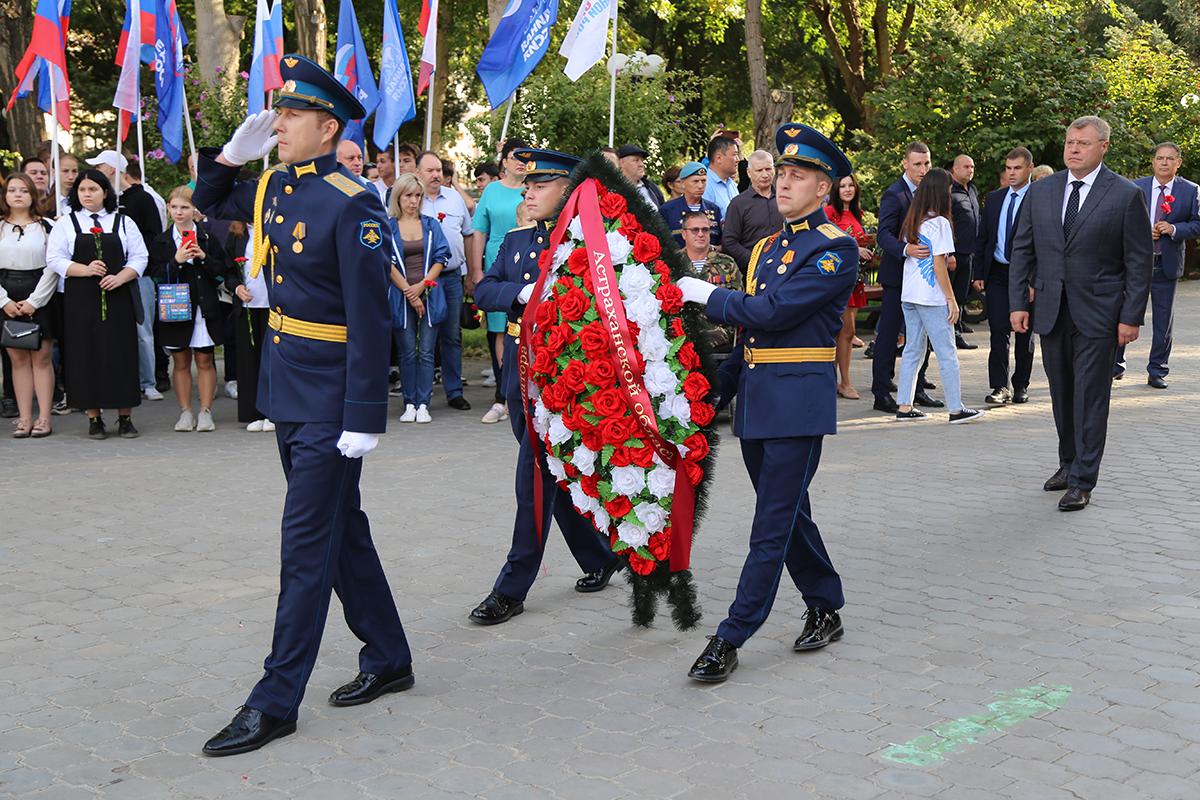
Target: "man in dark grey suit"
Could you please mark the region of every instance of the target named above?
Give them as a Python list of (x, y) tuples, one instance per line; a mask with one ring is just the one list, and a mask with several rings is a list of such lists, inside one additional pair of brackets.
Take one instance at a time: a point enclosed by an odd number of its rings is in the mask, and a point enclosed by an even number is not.
[(1059, 470), (1043, 485), (1046, 491), (1067, 490), (1058, 504), (1062, 512), (1084, 509), (1096, 484), (1105, 442), (1116, 348), (1137, 339), (1147, 306), (1153, 257), (1151, 230), (1142, 190), (1102, 165), (1109, 145), (1110, 125), (1098, 117), (1080, 117), (1067, 129), (1063, 156), (1067, 169), (1033, 184), (1019, 210), (1010, 265), (1010, 317), (1014, 332), (1023, 333), (1030, 328), (1030, 287), (1034, 289), (1032, 330), (1041, 336), (1043, 362), (1048, 376), (1059, 447)]

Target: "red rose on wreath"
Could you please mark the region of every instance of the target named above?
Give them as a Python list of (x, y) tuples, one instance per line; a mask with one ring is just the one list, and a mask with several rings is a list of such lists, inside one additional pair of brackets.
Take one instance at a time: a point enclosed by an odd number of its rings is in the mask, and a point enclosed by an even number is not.
[(583, 445), (593, 452), (600, 452), (604, 445), (604, 441), (601, 430), (595, 426), (584, 428), (581, 432)]
[(615, 467), (625, 467), (633, 465), (631, 454), (633, 450), (623, 445), (615, 448), (613, 453), (610, 458), (610, 464)]
[(670, 530), (669, 526), (667, 529), (651, 536), (647, 544), (647, 548), (657, 561), (661, 561), (665, 560), (669, 557), (670, 543)]
[(557, 372), (557, 367), (553, 353), (546, 349), (542, 348), (537, 351), (533, 363), (532, 368), (535, 373), (553, 374)]
[(543, 331), (550, 329), (555, 323), (557, 319), (557, 305), (553, 298), (540, 303), (537, 308), (535, 315), (535, 321), (539, 329)]
[(560, 383), (555, 383), (545, 388), (542, 394), (542, 400), (547, 409), (553, 412), (560, 412), (565, 409), (572, 396)]
[(711, 387), (709, 382), (701, 372), (691, 372), (683, 382), (683, 392), (689, 401), (699, 401), (704, 399), (710, 393)]
[(704, 402), (691, 402), (690, 407), (692, 421), (701, 426), (706, 426), (711, 422), (715, 415), (715, 410), (711, 404)]
[(554, 326), (550, 331), (545, 346), (549, 350), (556, 356), (573, 341), (574, 334), (570, 326), (566, 324)]
[(640, 263), (651, 263), (661, 255), (661, 245), (657, 237), (649, 233), (643, 232), (639, 232), (633, 240), (633, 244), (632, 253), (634, 260)]
[(638, 467), (647, 468), (652, 467), (654, 451), (650, 446), (645, 445), (639, 448), (629, 448), (629, 452), (632, 463)]
[(671, 320), (670, 324), (673, 337), (677, 337), (684, 336), (685, 334), (683, 323), (681, 318), (677, 317)]
[(582, 362), (576, 360), (571, 362), (564, 368), (559, 377), (559, 382), (563, 384), (573, 393), (577, 394), (583, 387), (585, 378), (586, 368)]
[(597, 359), (605, 357), (609, 354), (609, 341), (602, 325), (598, 321), (589, 324), (582, 329), (579, 334), (579, 342), (585, 354), (592, 359)]
[(643, 576), (648, 575), (653, 571), (657, 563), (656, 561), (644, 558), (631, 549), (629, 556), (629, 561), (631, 569), (636, 573)]
[(605, 419), (601, 425), (601, 431), (605, 445), (621, 446), (633, 435), (635, 422), (627, 417)]
[(554, 285), (554, 294), (560, 297), (572, 288), (574, 288), (575, 284), (571, 276), (567, 275), (563, 275), (558, 278)]
[(611, 220), (619, 220), (623, 214), (627, 211), (627, 202), (623, 196), (615, 192), (610, 192), (601, 198), (599, 204), (600, 210), (603, 216)]
[(585, 494), (594, 498), (599, 498), (599, 489), (598, 491), (599, 476), (596, 472), (591, 475), (583, 475), (580, 480), (581, 487)]
[(690, 342), (685, 342), (676, 353), (681, 365), (686, 369), (694, 370), (700, 367), (700, 360), (698, 355), (695, 350), (694, 345)]
[(663, 313), (668, 314), (676, 314), (683, 309), (683, 293), (675, 284), (665, 283), (656, 291), (655, 295), (660, 301)]
[(593, 394), (590, 398), (597, 414), (605, 418), (617, 417), (623, 415), (627, 407), (626, 401), (616, 388), (607, 388)]
[(570, 430), (578, 432), (583, 430), (589, 426), (584, 416), (585, 410), (581, 404), (576, 403), (563, 414), (562, 418), (564, 426)]
[(688, 448), (686, 459), (690, 461), (698, 462), (704, 459), (709, 453), (709, 447), (707, 439), (702, 433), (698, 432), (689, 436), (684, 440), (683, 445)]
[(632, 511), (632, 504), (628, 497), (622, 496), (617, 496), (604, 503), (605, 509), (614, 521), (623, 517)]
[(573, 321), (581, 319), (590, 306), (589, 300), (582, 290), (573, 286), (559, 301), (559, 309), (563, 319)]
[(584, 380), (589, 384), (600, 387), (607, 387), (612, 385), (616, 377), (616, 372), (615, 368), (610, 360), (606, 358), (601, 358), (591, 362), (587, 368)]
[(569, 256), (567, 260), (567, 268), (573, 274), (581, 277), (589, 272), (589, 262), (586, 250), (582, 247), (577, 247)]
[(654, 272), (659, 275), (659, 276), (663, 282), (669, 282), (671, 278), (669, 266), (663, 260), (658, 260), (654, 263), (653, 268)]
[(704, 475), (704, 470), (695, 462), (686, 460), (682, 462), (685, 474), (690, 483), (694, 486), (700, 483)]
[(552, 250), (546, 249), (539, 254), (537, 262), (538, 264), (539, 270), (544, 270), (548, 268), (551, 262), (553, 255)]

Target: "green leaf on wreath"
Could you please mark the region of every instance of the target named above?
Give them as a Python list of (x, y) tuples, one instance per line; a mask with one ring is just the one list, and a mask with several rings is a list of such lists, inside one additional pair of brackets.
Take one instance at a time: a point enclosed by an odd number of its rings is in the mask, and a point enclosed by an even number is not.
[(642, 446), (642, 442), (636, 438), (631, 438), (624, 443), (624, 446), (628, 448), (637, 448)]
[(615, 451), (615, 447), (611, 445), (603, 445), (601, 452), (601, 458), (603, 466), (608, 466), (612, 456)]
[(583, 317), (583, 322), (588, 323), (599, 320), (599, 316), (594, 306), (588, 308)]

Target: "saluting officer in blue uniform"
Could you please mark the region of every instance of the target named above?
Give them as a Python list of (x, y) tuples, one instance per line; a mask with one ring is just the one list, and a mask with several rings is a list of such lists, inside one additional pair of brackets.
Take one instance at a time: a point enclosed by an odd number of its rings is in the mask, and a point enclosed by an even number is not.
[[(511, 230), (504, 238), (493, 266), (475, 288), (475, 302), (482, 310), (508, 313), (501, 380), (513, 431), (519, 443), (515, 489), (517, 505), (511, 549), (491, 592), (470, 614), (470, 620), (483, 625), (503, 623), (524, 610), (523, 602), (535, 579), (543, 557), (551, 516), (557, 522), (574, 557), (586, 574), (575, 583), (578, 592), (602, 591), (621, 563), (591, 523), (579, 514), (566, 494), (560, 491), (545, 462), (545, 451), (539, 440), (536, 451), (528, 440), (518, 365), (522, 314), (539, 276), (538, 257), (548, 246), (557, 208), (566, 193), (571, 171), (580, 161), (577, 157), (551, 150), (517, 149), (512, 155), (525, 164), (525, 207), (535, 224)], [(538, 532), (534, 507), (534, 458), (540, 461), (543, 488), (542, 531)]]
[[(261, 679), (231, 723), (204, 745), (204, 754), (218, 756), (247, 752), (295, 731), (299, 706), (316, 659), (332, 590), (338, 592), (349, 627), (362, 642), (358, 677), (329, 696), (332, 705), (356, 705), (412, 686), (411, 655), (391, 591), (371, 539), (368, 519), (360, 507), (359, 483), (363, 456), (374, 448), (385, 429), (391, 316), (386, 293), (392, 253), (388, 226), (379, 200), (336, 161), (334, 149), (348, 120), (364, 117), (363, 106), (327, 72), (302, 56), (286, 55), (280, 64), (284, 84), (273, 109), (247, 118), (222, 150), (201, 150), (194, 202), (206, 213), (225, 219), (252, 220), (256, 244), (252, 270), (266, 269), (271, 310), (258, 391), (259, 410), (275, 423), (280, 456), (288, 485), (283, 514), (280, 587), (272, 647)], [(254, 182), (234, 182), (240, 165), (263, 158), (278, 142), (280, 164)]]
[(698, 681), (721, 682), (738, 666), (737, 651), (757, 630), (769, 615), (785, 565), (807, 606), (806, 623), (793, 648), (798, 651), (817, 649), (843, 636), (838, 610), (844, 603), (841, 583), (812, 518), (808, 490), (819, 463), (823, 436), (836, 433), (835, 338), (841, 327), (841, 316), (857, 278), (858, 250), (855, 241), (829, 222), (823, 211), (824, 198), (852, 168), (838, 147), (812, 128), (790, 122), (777, 130), (777, 204), (786, 222), (781, 231), (758, 242), (748, 264), (745, 293), (717, 287), (692, 277), (679, 280), (686, 300), (703, 303), (711, 321), (743, 327), (742, 348), (722, 364), (717, 380), (722, 403), (738, 398), (733, 424), (757, 498), (748, 554), (730, 612), (688, 674)]

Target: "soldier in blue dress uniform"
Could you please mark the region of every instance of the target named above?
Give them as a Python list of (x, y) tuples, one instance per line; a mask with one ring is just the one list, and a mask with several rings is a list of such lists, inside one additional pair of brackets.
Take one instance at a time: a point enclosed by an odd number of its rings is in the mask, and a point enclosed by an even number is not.
[(798, 651), (814, 650), (842, 637), (843, 629), (837, 610), (844, 604), (841, 581), (812, 518), (808, 490), (819, 463), (823, 436), (836, 432), (835, 338), (841, 327), (841, 316), (857, 280), (858, 250), (855, 240), (827, 221), (822, 200), (852, 168), (844, 154), (820, 132), (799, 123), (786, 123), (777, 130), (777, 203), (786, 223), (781, 231), (758, 242), (748, 264), (745, 294), (688, 277), (679, 281), (685, 300), (704, 304), (707, 315), (714, 322), (742, 327), (742, 346), (720, 368), (717, 382), (721, 405), (738, 396), (733, 425), (757, 497), (749, 550), (730, 612), (688, 674), (702, 682), (723, 682), (738, 665), (737, 651), (762, 625), (770, 611), (785, 566), (807, 605), (806, 623), (793, 648)]
[[(509, 410), (510, 422), (520, 447), (515, 471), (517, 508), (510, 552), (490, 594), (470, 613), (470, 619), (478, 624), (491, 625), (505, 622), (523, 611), (523, 602), (540, 568), (551, 518), (557, 522), (573, 555), (585, 573), (576, 583), (576, 591), (593, 592), (603, 590), (621, 563), (592, 524), (577, 512), (566, 493), (559, 492), (556, 482), (546, 466), (544, 450), (539, 440), (536, 452), (527, 435), (518, 361), (522, 313), (539, 276), (538, 257), (548, 246), (557, 208), (566, 193), (570, 173), (580, 159), (554, 150), (514, 149), (513, 156), (525, 164), (525, 207), (536, 223), (509, 231), (502, 243), (492, 268), (475, 288), (475, 302), (482, 310), (508, 313), (508, 323), (504, 345), (501, 384)], [(534, 458), (540, 460), (542, 484), (542, 530), (538, 532), (534, 507)]]
[[(374, 448), (385, 429), (391, 316), (386, 293), (392, 256), (389, 228), (378, 198), (337, 162), (334, 149), (348, 120), (364, 117), (363, 106), (325, 70), (302, 56), (288, 55), (280, 60), (284, 84), (273, 109), (247, 118), (222, 150), (201, 150), (194, 201), (206, 214), (225, 219), (253, 220), (255, 247), (252, 271), (267, 270), (270, 310), (258, 392), (259, 410), (275, 423), (279, 451), (288, 486), (283, 512), (280, 587), (272, 645), (263, 676), (230, 724), (205, 744), (204, 754), (218, 756), (247, 752), (295, 731), (298, 709), (317, 656), (332, 590), (339, 595), (349, 627), (362, 642), (357, 677), (331, 694), (331, 705), (356, 705), (413, 685), (410, 652), (389, 586), (371, 539), (368, 519), (360, 507), (359, 483), (363, 456)], [(277, 144), (280, 163), (256, 181), (235, 182), (240, 165), (263, 158)]]

